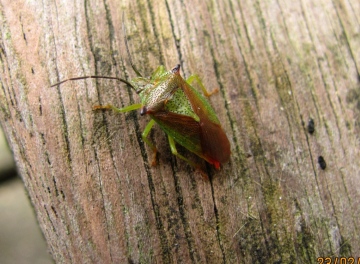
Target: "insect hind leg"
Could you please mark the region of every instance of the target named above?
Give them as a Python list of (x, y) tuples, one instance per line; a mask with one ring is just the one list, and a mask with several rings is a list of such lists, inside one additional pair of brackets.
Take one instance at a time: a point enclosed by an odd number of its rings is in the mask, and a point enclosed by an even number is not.
[(195, 168), (195, 170), (199, 172), (205, 180), (208, 180), (208, 175), (203, 171), (199, 165), (191, 161), (180, 154), (177, 151), (174, 139), (172, 137), (168, 136), (169, 143), (172, 154), (181, 159), (185, 161), (194, 168)]
[(174, 144), (176, 144), (173, 138), (169, 136), (168, 137), (169, 143), (172, 154), (181, 159), (187, 162), (187, 163), (195, 168), (199, 167), (193, 162), (189, 160), (177, 152), (176, 145)]
[(218, 92), (220, 90), (217, 88), (210, 92), (206, 89), (200, 78), (197, 74), (192, 74), (194, 75), (190, 75), (186, 80), (186, 82), (190, 84), (195, 81), (197, 82), (201, 89), (203, 93), (206, 97), (209, 97), (214, 94)]

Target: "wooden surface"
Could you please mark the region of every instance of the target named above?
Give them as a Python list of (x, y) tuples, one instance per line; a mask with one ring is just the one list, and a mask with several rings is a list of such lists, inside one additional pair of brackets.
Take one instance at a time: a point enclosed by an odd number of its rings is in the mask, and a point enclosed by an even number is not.
[[(107, 1), (19, 1), (0, 0), (0, 69), (0, 119), (52, 255), (57, 263), (195, 263), (315, 263), (318, 257), (360, 257), (360, 157), (359, 152), (360, 92), (360, 2), (356, 0), (248, 1)], [(172, 156), (164, 132), (155, 128), (150, 137), (159, 149), (158, 167), (150, 167), (152, 151), (141, 141), (141, 133), (148, 120), (137, 113), (92, 112), (93, 105), (110, 103), (120, 107), (136, 102), (139, 98), (123, 84), (107, 80), (73, 81), (50, 89), (50, 85), (66, 78), (94, 74), (128, 78), (135, 77), (125, 52), (122, 28), (123, 11), (132, 57), (140, 72), (147, 76), (161, 64), (170, 69), (180, 62), (183, 76), (198, 73), (209, 90), (219, 87), (220, 91), (210, 99), (231, 142), (232, 154), (230, 162), (217, 171), (183, 149), (178, 150), (187, 157), (203, 165), (209, 176), (209, 181), (203, 178), (184, 162)], [(315, 121), (315, 131), (312, 135), (306, 130), (310, 117)], [(325, 170), (321, 169), (317, 159), (321, 154), (327, 165)]]

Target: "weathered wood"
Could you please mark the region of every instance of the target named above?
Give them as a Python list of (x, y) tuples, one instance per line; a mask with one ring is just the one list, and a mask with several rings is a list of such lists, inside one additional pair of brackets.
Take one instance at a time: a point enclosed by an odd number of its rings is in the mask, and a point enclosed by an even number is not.
[[(335, 256), (360, 257), (360, 190), (359, 120), (360, 2), (355, 0), (343, 1), (188, 1), (48, 1), (0, 0), (1, 58), (0, 121), (12, 148), (19, 169), (54, 259), (60, 263), (140, 263), (198, 262), (221, 263), (274, 263), (314, 263), (318, 257)], [(49, 86), (66, 78), (93, 74), (130, 78), (135, 76), (129, 64), (124, 45), (122, 27), (123, 11), (132, 56), (135, 64), (143, 74), (148, 75), (161, 63), (170, 68), (180, 62), (184, 77), (197, 72), (210, 90), (219, 86), (220, 91), (211, 101), (232, 143), (232, 160), (219, 171), (206, 167), (211, 179), (205, 180), (184, 162), (172, 157), (164, 133), (156, 128), (151, 137), (160, 151), (159, 166), (150, 167), (151, 151), (141, 140), (141, 132), (148, 120), (136, 114), (121, 114), (92, 112), (93, 105), (110, 103), (120, 107), (136, 101), (138, 97), (123, 84), (107, 80), (87, 80), (68, 82), (56, 87)], [(314, 119), (315, 131), (312, 135), (306, 131), (309, 118)], [(324, 157), (327, 167), (323, 171), (317, 162), (320, 155)], [(181, 148), (181, 153), (194, 160), (201, 161)]]

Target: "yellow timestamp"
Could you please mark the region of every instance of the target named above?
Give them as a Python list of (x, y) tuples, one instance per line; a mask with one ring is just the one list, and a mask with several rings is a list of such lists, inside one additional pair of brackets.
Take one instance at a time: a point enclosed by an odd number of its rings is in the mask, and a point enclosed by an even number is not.
[(319, 264), (360, 264), (360, 257), (354, 258), (356, 257), (318, 257), (317, 260)]

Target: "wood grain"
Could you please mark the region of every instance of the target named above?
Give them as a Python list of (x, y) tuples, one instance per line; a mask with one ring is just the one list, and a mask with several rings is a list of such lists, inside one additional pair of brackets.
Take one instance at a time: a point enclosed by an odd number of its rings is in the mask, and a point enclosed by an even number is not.
[[(359, 104), (360, 20), (360, 2), (355, 0), (285, 1), (155, 1), (53, 1), (0, 0), (0, 81), (0, 122), (13, 151), (18, 168), (35, 209), (38, 220), (55, 261), (59, 263), (274, 263), (315, 263), (318, 257), (360, 257), (360, 206)], [(197, 72), (209, 90), (219, 88), (220, 92), (210, 99), (230, 140), (232, 151), (231, 161), (217, 171), (202, 163), (209, 175), (209, 181), (203, 178), (184, 162), (172, 156), (163, 132), (157, 128), (150, 134), (160, 153), (157, 167), (150, 167), (152, 151), (141, 141), (141, 134), (148, 120), (137, 113), (120, 114), (91, 111), (94, 105), (109, 103), (121, 107), (138, 101), (138, 96), (123, 84), (108, 80), (85, 80), (69, 82), (50, 88), (55, 83), (66, 78), (87, 75), (117, 76), (128, 79), (135, 77), (126, 54), (122, 24), (123, 12), (132, 58), (139, 71), (148, 77), (161, 63), (170, 69), (180, 62), (184, 78)], [(315, 131), (312, 135), (306, 131), (309, 118), (314, 119)], [(179, 147), (183, 155), (201, 164), (201, 160)], [(320, 155), (324, 157), (327, 167), (323, 171), (317, 162)]]

